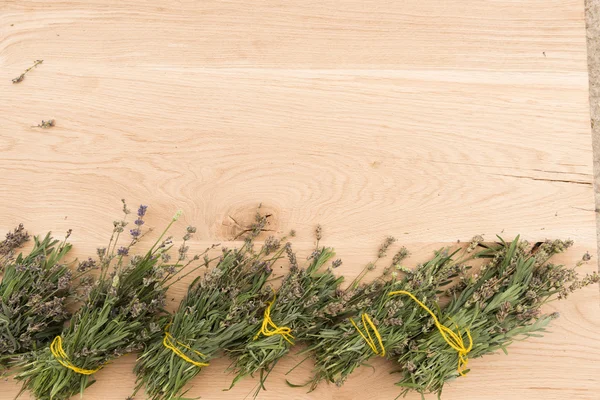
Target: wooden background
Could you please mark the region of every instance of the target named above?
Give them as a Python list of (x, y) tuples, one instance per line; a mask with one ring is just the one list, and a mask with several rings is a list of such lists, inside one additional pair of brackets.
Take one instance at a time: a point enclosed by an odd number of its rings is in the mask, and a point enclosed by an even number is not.
[[(120, 198), (150, 205), (149, 225), (161, 228), (178, 208), (184, 210), (184, 221), (173, 231), (179, 235), (187, 222), (198, 226), (195, 247), (232, 238), (237, 229), (232, 220), (246, 221), (259, 203), (274, 214), (270, 228), (280, 233), (295, 227), (299, 234), (297, 246), (304, 254), (312, 244), (311, 229), (319, 222), (325, 227), (325, 243), (336, 247), (345, 264), (339, 271), (352, 279), (373, 256), (384, 235), (393, 234), (413, 252), (409, 265), (425, 259), (435, 248), (482, 233), (491, 240), (497, 232), (510, 239), (519, 232), (530, 240), (571, 237), (578, 245), (562, 259), (573, 264), (586, 250), (596, 255), (583, 0), (341, 1), (112, 1), (1, 1), (0, 10), (0, 228), (4, 231), (23, 221), (32, 233), (73, 231), (74, 256), (87, 256), (108, 239), (112, 220), (119, 216)], [(448, 385), (443, 399), (597, 399), (599, 390), (600, 332), (599, 291), (594, 286), (548, 308), (562, 313), (546, 337), (512, 345), (509, 356), (495, 355), (472, 361), (472, 373)], [(362, 368), (340, 389), (325, 385), (312, 394), (286, 388), (281, 375), (296, 361), (291, 358), (277, 368), (260, 399), (392, 399), (399, 393), (385, 361), (374, 360), (375, 370)], [(194, 382), (190, 395), (211, 399), (243, 399), (256, 383), (249, 379), (226, 393), (231, 377), (223, 372), (228, 363), (222, 360), (211, 363)], [(124, 399), (133, 390), (132, 354), (97, 373), (98, 383), (87, 391), (85, 399)], [(37, 58), (45, 61), (18, 85), (10, 82)], [(0, 399), (13, 398), (19, 387), (10, 381), (0, 383)], [(52, 117), (58, 126), (47, 130), (30, 127)], [(291, 377), (301, 382), (311, 370), (308, 362)], [(185, 289), (185, 282), (173, 291), (173, 308)], [(595, 270), (594, 262), (582, 269)]]

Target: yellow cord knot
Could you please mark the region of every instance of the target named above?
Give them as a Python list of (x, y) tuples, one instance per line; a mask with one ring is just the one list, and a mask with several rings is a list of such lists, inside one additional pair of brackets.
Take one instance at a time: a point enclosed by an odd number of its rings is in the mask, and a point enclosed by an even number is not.
[(280, 327), (275, 324), (272, 320), (270, 315), (272, 306), (277, 298), (275, 292), (273, 298), (271, 302), (267, 303), (267, 308), (265, 309), (262, 324), (260, 329), (258, 333), (254, 336), (253, 340), (257, 340), (262, 333), (265, 336), (281, 335), (284, 339), (292, 345), (294, 344), (292, 340), (290, 340), (295, 338), (291, 335), (292, 329), (288, 327)]
[(76, 366), (70, 361), (68, 356), (64, 350), (62, 346), (62, 336), (56, 336), (50, 345), (50, 350), (52, 354), (59, 363), (65, 367), (79, 374), (86, 375), (91, 375), (99, 371), (103, 367), (101, 366), (93, 370), (80, 368)]
[[(385, 356), (386, 352), (382, 342), (382, 339), (375, 325), (367, 314), (363, 313), (361, 317), (364, 330), (364, 334), (352, 318), (349, 319), (352, 324), (374, 353), (383, 357)], [(378, 349), (377, 344), (372, 337), (370, 333), (369, 328), (372, 330), (378, 342), (379, 347)]]
[(463, 371), (467, 368), (468, 360), (467, 354), (472, 350), (473, 342), (470, 332), (467, 328), (465, 331), (469, 340), (469, 346), (466, 347), (462, 337), (462, 334), (457, 326), (456, 333), (446, 326), (442, 325), (436, 316), (425, 304), (420, 301), (412, 294), (406, 291), (394, 291), (389, 293), (389, 296), (392, 296), (402, 294), (410, 297), (421, 307), (431, 315), (437, 328), (448, 345), (458, 352), (458, 372), (461, 376), (465, 376)]
[(171, 324), (169, 323), (165, 329), (165, 334), (163, 340), (163, 346), (170, 350), (185, 361), (195, 366), (200, 368), (209, 366), (209, 364), (207, 363), (195, 361), (190, 358), (179, 349), (176, 347), (179, 346), (192, 351), (197, 355), (203, 358), (207, 358), (204, 354), (195, 350), (188, 346), (176, 340), (168, 331)]

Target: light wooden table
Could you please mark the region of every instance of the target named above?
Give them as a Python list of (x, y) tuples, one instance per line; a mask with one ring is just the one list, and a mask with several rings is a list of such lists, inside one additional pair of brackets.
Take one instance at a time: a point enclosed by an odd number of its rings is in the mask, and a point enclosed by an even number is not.
[[(106, 240), (122, 198), (151, 205), (149, 225), (161, 227), (179, 207), (186, 215), (174, 232), (181, 233), (186, 223), (198, 225), (196, 247), (231, 238), (237, 229), (231, 218), (246, 221), (260, 201), (273, 215), (271, 228), (280, 232), (295, 228), (299, 234), (297, 246), (305, 253), (312, 244), (311, 229), (319, 222), (325, 227), (325, 244), (335, 246), (345, 263), (340, 272), (352, 279), (372, 256), (384, 235), (392, 234), (413, 251), (412, 266), (438, 247), (482, 233), (491, 240), (497, 232), (509, 239), (518, 233), (531, 240), (572, 237), (578, 245), (562, 259), (572, 265), (586, 250), (596, 255), (583, 0), (415, 1), (174, 1), (4, 1), (0, 2), (0, 228), (5, 231), (22, 220), (32, 232), (73, 230), (74, 256), (86, 256)], [(443, 399), (598, 399), (600, 350), (599, 292), (595, 286), (547, 308), (562, 312), (546, 337), (512, 345), (509, 356), (495, 355), (472, 361), (471, 374), (448, 385)], [(296, 361), (290, 357), (277, 370), (260, 399), (393, 399), (399, 392), (385, 362), (374, 360), (375, 371), (363, 367), (340, 389), (326, 385), (309, 395), (286, 387), (281, 376)], [(133, 389), (133, 356), (125, 356), (96, 375), (99, 381), (86, 392), (85, 399), (124, 399)], [(190, 395), (211, 399), (242, 399), (256, 383), (248, 379), (230, 392), (223, 392), (232, 377), (223, 373), (227, 360), (214, 361), (194, 382)], [(10, 82), (36, 59), (45, 60), (21, 84)], [(12, 398), (19, 388), (10, 381), (0, 383), (0, 399)], [(44, 130), (30, 126), (55, 117), (56, 127)], [(308, 362), (294, 376), (300, 382), (311, 370)], [(172, 308), (185, 290), (185, 283), (174, 289)], [(594, 270), (595, 262), (582, 269)]]

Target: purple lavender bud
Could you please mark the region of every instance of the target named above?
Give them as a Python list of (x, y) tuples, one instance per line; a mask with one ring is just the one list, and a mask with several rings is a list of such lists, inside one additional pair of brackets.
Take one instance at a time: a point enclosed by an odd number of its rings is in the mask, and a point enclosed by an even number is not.
[(135, 225), (140, 226), (144, 224), (144, 221), (140, 218), (139, 218), (135, 220), (134, 223)]
[(129, 249), (126, 247), (121, 247), (117, 250), (117, 254), (120, 256), (127, 256), (128, 254)]
[(85, 272), (89, 270), (97, 268), (96, 261), (91, 258), (88, 258), (87, 260), (80, 262), (78, 267), (77, 270), (79, 272)]
[(137, 238), (139, 237), (141, 233), (140, 229), (134, 229), (130, 230), (130, 233), (133, 238)]
[(149, 206), (144, 205), (140, 205), (138, 211), (138, 215), (140, 218), (144, 216), (148, 207)]

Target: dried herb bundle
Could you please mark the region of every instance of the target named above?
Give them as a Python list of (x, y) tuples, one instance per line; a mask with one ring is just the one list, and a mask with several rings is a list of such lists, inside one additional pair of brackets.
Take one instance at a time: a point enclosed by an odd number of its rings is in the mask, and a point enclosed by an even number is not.
[(49, 233), (42, 239), (35, 237), (33, 248), (27, 255), (20, 254), (14, 259), (11, 253), (29, 238), (22, 225), (8, 234), (6, 240), (0, 243), (1, 266), (4, 273), (0, 286), (0, 358), (4, 367), (9, 357), (30, 351), (46, 344), (62, 330), (64, 323), (69, 317), (65, 303), (71, 285), (71, 273), (68, 267), (60, 262), (72, 246), (65, 241), (60, 243), (52, 238)]
[[(23, 382), (21, 392), (28, 390), (38, 399), (67, 399), (78, 393), (82, 393), (94, 381), (91, 376), (110, 361), (122, 355), (139, 349), (157, 326), (157, 321), (164, 306), (168, 280), (179, 270), (178, 265), (166, 264), (161, 256), (167, 252), (171, 246), (170, 238), (162, 241), (166, 230), (144, 256), (134, 256), (126, 261), (130, 249), (140, 238), (147, 206), (140, 206), (135, 228), (130, 230), (131, 240), (128, 246), (117, 248), (118, 239), (127, 224), (125, 220), (115, 221), (113, 234), (107, 248), (98, 250), (99, 262), (90, 259), (80, 263), (78, 270), (82, 272), (99, 266), (101, 274), (95, 283), (88, 280), (84, 292), (85, 301), (70, 323), (49, 347), (34, 351), (18, 360), (16, 379)], [(125, 215), (130, 212), (124, 203)], [(178, 218), (177, 214), (169, 226)]]
[[(533, 247), (518, 238), (509, 243), (503, 242), (489, 246), (475, 257), (487, 260), (479, 273), (461, 276), (460, 283), (449, 291), (453, 301), (443, 310), (441, 321), (449, 326), (461, 327), (463, 337), (466, 329), (470, 333), (473, 345), (467, 357), (474, 358), (502, 349), (506, 353), (506, 347), (516, 340), (539, 335), (553, 318), (559, 317), (554, 314), (542, 314), (540, 307), (550, 301), (567, 297), (569, 293), (599, 281), (600, 277), (597, 273), (579, 279), (575, 270), (548, 262), (552, 256), (563, 251), (571, 245), (570, 241), (548, 241)], [(423, 393), (436, 392), (441, 395), (444, 383), (459, 376), (458, 367), (459, 357), (436, 330), (425, 334), (408, 344), (408, 351), (402, 352), (398, 359), (403, 377), (397, 384), (405, 389), (404, 393), (413, 390)], [(590, 258), (586, 254), (584, 262)]]
[[(265, 388), (264, 384), (269, 374), (279, 360), (286, 355), (293, 344), (304, 341), (312, 334), (317, 333), (325, 323), (331, 322), (331, 315), (327, 314), (328, 307), (336, 298), (336, 293), (343, 279), (335, 276), (330, 268), (321, 271), (322, 266), (330, 260), (335, 254), (331, 248), (317, 248), (309, 258), (309, 266), (305, 269), (299, 267), (288, 242), (286, 247), (290, 260), (290, 271), (285, 277), (273, 301), (269, 303), (269, 319), (263, 320), (263, 328), (254, 334), (254, 338), (247, 338), (228, 349), (229, 356), (234, 360), (232, 369), (236, 374), (231, 386), (244, 377), (259, 373), (260, 381), (255, 395)], [(340, 266), (341, 260), (332, 262), (332, 267)], [(267, 326), (268, 321), (272, 321), (273, 325)]]
[[(312, 337), (312, 344), (306, 351), (313, 351), (315, 356), (314, 375), (310, 383), (312, 391), (320, 381), (326, 380), (341, 386), (352, 372), (371, 358), (378, 355), (383, 357), (392, 358), (405, 351), (409, 342), (419, 335), (432, 329), (432, 322), (425, 310), (403, 297), (391, 295), (396, 291), (404, 290), (412, 293), (422, 299), (424, 303), (432, 307), (436, 304), (441, 288), (448, 284), (461, 268), (453, 259), (454, 253), (449, 255), (447, 251), (438, 251), (432, 259), (418, 266), (414, 271), (403, 268), (398, 264), (407, 253), (403, 248), (394, 258), (391, 266), (387, 268), (382, 276), (370, 284), (350, 289), (345, 295), (348, 299), (347, 303), (342, 305), (341, 315), (349, 316), (333, 326), (323, 329)], [(398, 276), (399, 271), (403, 276)]]
[[(231, 344), (254, 334), (258, 328), (259, 319), (272, 293), (265, 285), (272, 271), (273, 264), (281, 257), (282, 249), (276, 249), (269, 240), (256, 252), (253, 247), (253, 240), (263, 230), (267, 218), (257, 213), (255, 222), (248, 230), (244, 245), (239, 249), (222, 249), (222, 253), (213, 269), (192, 282), (184, 299), (163, 332), (154, 336), (139, 358), (134, 369), (137, 376), (136, 392), (143, 387), (149, 399), (173, 399), (181, 397), (184, 385), (197, 375), (220, 350), (227, 349)], [(211, 260), (205, 257), (205, 263), (208, 268)]]

